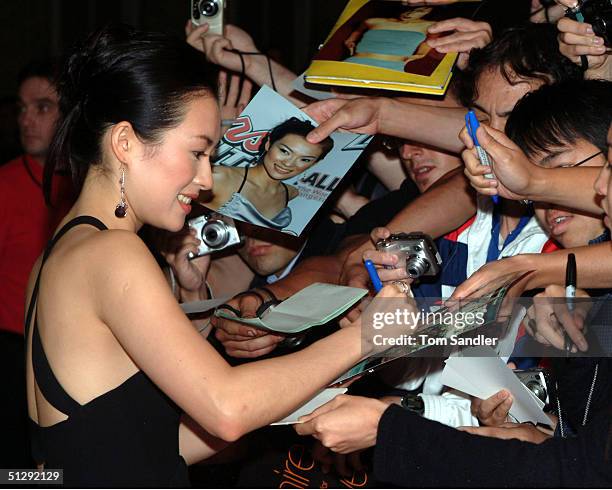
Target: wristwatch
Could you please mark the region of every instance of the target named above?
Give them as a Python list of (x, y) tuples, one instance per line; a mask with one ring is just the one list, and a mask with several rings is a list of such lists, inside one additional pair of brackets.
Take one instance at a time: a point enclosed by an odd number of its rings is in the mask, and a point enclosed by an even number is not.
[(407, 410), (415, 413), (421, 416), (425, 415), (424, 414), (424, 403), (423, 398), (419, 396), (414, 394), (407, 394), (400, 399), (400, 403), (401, 407)]

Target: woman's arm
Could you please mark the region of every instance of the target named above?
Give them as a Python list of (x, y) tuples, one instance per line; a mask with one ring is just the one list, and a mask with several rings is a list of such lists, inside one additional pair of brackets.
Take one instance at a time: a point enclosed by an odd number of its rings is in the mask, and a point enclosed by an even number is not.
[(267, 360), (231, 368), (193, 328), (173, 297), (159, 268), (145, 246), (136, 235), (116, 230), (99, 234), (91, 251), (101, 264), (91, 276), (92, 297), (97, 298), (98, 316), (109, 328), (135, 364), (147, 374), (155, 384), (182, 408), (195, 421), (213, 436), (232, 442), (252, 430), (282, 418), (309, 399), (322, 387), (360, 360), (367, 351), (367, 345), (362, 345), (359, 324), (354, 324), (301, 351), (286, 357)]

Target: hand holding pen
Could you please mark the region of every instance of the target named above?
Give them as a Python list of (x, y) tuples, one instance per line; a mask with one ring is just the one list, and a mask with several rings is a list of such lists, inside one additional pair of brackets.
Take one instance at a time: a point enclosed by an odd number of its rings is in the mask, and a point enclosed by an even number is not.
[(531, 194), (535, 192), (538, 182), (544, 182), (546, 169), (539, 167), (531, 162), (520, 148), (502, 132), (482, 123), (477, 129), (471, 127), (480, 147), (487, 155), (489, 163), (493, 163), (494, 171), (493, 178), (486, 178), (487, 174), (491, 175), (491, 169), (482, 163), (476, 153), (478, 149), (474, 141), (470, 136), (468, 126), (461, 132), (460, 138), (467, 148), (461, 153), (465, 166), (465, 172), (471, 184), (480, 194), (493, 196), (498, 195), (509, 200), (522, 200), (529, 199)]
[[(491, 167), (491, 162), (487, 153), (480, 145), (476, 133), (480, 125), (480, 124), (473, 110), (469, 110), (465, 116), (466, 128), (469, 135), (474, 145), (481, 165)], [(492, 199), (495, 204), (498, 204), (499, 200), (499, 195), (491, 195)], [(495, 177), (492, 173), (488, 173), (484, 176), (488, 179), (494, 179)]]
[[(550, 285), (542, 292), (535, 295), (532, 306), (528, 309), (524, 323), (527, 331), (536, 341), (544, 345), (551, 346), (563, 351), (567, 354), (587, 351), (589, 347), (584, 336), (585, 321), (593, 302), (585, 301), (576, 302), (573, 312), (568, 307), (566, 296), (566, 288), (559, 285)], [(585, 298), (589, 297), (585, 290), (575, 289), (576, 297)]]

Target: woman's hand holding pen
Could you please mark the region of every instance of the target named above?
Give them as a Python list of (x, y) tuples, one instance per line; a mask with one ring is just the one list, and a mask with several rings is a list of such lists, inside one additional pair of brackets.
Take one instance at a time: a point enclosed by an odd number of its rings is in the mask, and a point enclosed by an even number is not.
[(491, 156), (495, 179), (488, 179), (484, 176), (492, 171), (488, 167), (481, 164), (472, 141), (466, 129), (462, 130), (460, 137), (466, 147), (462, 154), (465, 167), (465, 173), (473, 187), (480, 193), (486, 195), (499, 195), (504, 198), (514, 200), (528, 199), (531, 188), (541, 171), (540, 167), (531, 163), (521, 149), (502, 132), (494, 129), (482, 123), (476, 134), (481, 147)]

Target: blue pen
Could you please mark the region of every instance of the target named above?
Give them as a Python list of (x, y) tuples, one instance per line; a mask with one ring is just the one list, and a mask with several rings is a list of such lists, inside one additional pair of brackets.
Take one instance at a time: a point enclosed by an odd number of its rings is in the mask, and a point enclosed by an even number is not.
[(364, 263), (366, 269), (369, 275), (371, 281), (376, 293), (378, 293), (382, 289), (383, 285), (379, 277), (376, 269), (372, 261), (368, 259)]
[[(466, 127), (471, 138), (475, 146), (481, 165), (492, 166), (488, 155), (484, 149), (479, 144), (476, 134), (477, 130), (480, 126), (480, 124), (474, 112), (471, 110), (467, 112), (465, 117)], [(499, 195), (493, 195), (492, 199), (495, 204), (498, 204), (499, 200)], [(486, 178), (493, 179), (494, 175), (491, 173), (485, 175)]]

